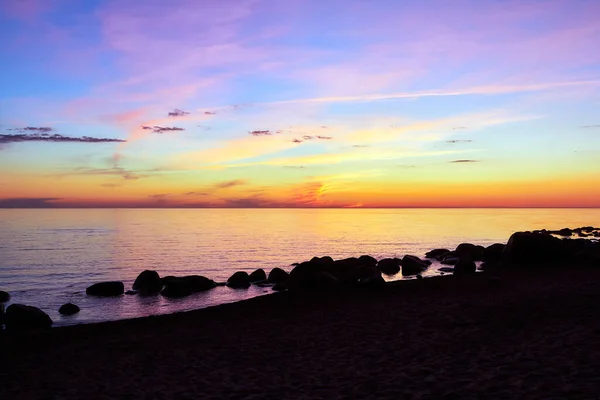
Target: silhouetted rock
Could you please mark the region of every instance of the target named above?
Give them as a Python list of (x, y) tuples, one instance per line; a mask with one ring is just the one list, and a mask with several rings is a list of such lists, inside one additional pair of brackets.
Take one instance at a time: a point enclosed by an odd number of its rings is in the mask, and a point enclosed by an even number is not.
[(327, 271), (320, 262), (311, 261), (301, 263), (291, 271), (287, 283), (288, 290), (293, 291), (329, 290), (338, 287), (340, 282), (332, 273)]
[(476, 272), (476, 265), (474, 261), (467, 256), (460, 258), (458, 262), (455, 264), (454, 269), (453, 275), (464, 275), (471, 274)]
[(455, 250), (455, 252), (460, 258), (464, 256), (469, 258), (475, 261), (481, 260), (482, 255), (485, 249), (483, 246), (478, 245), (474, 245), (470, 243), (460, 243)]
[(369, 255), (362, 255), (358, 258), (358, 262), (362, 264), (375, 265), (377, 264), (377, 260), (373, 257)]
[(414, 275), (418, 274), (427, 268), (430, 264), (419, 258), (415, 256), (409, 255), (405, 255), (402, 260), (402, 275)]
[(5, 318), (5, 324), (8, 329), (20, 330), (49, 328), (53, 322), (51, 318), (44, 312), (38, 308), (21, 304), (12, 304), (6, 309)]
[(263, 281), (267, 280), (267, 276), (265, 271), (261, 268), (260, 268), (250, 273), (249, 278), (250, 282), (256, 282)]
[(564, 228), (556, 232), (557, 235), (568, 237), (572, 236), (573, 234), (572, 230), (568, 228)]
[(275, 284), (279, 283), (283, 283), (287, 281), (289, 276), (287, 272), (280, 268), (277, 267), (272, 269), (268, 276), (268, 281)]
[(314, 262), (319, 264), (323, 266), (323, 267), (327, 267), (331, 266), (334, 262), (334, 260), (329, 256), (323, 256), (321, 257), (313, 257), (310, 261), (310, 262)]
[(124, 293), (124, 286), (122, 282), (116, 281), (105, 282), (97, 283), (91, 286), (86, 289), (86, 294), (94, 296), (107, 297), (118, 296)]
[(401, 260), (396, 258), (387, 258), (380, 260), (377, 264), (377, 266), (381, 272), (388, 275), (392, 275), (397, 273), (401, 270), (400, 269)]
[(2, 291), (0, 289), (0, 303), (8, 302), (10, 299), (10, 294), (8, 292)]
[(443, 272), (450, 272), (450, 273), (454, 272), (454, 267), (442, 267), (438, 269), (438, 271)]
[(359, 288), (374, 289), (380, 288), (385, 286), (385, 280), (383, 279), (381, 270), (373, 265), (364, 265), (361, 269), (359, 273), (360, 275), (358, 283)]
[(217, 286), (215, 282), (212, 280), (203, 276), (195, 275), (181, 277), (169, 276), (163, 278), (162, 280), (164, 287), (160, 294), (166, 297), (175, 298), (184, 297), (199, 292), (209, 290)]
[(494, 261), (498, 261), (502, 258), (502, 254), (506, 245), (499, 243), (495, 243), (485, 248), (483, 252), (481, 257), (482, 261), (488, 261), (486, 262)]
[(423, 279), (423, 276), (421, 274), (417, 274), (416, 277), (417, 280), (419, 280)]
[(70, 303), (66, 303), (61, 306), (58, 310), (60, 314), (65, 315), (72, 315), (77, 313), (81, 310), (80, 309), (77, 305)]
[(283, 282), (275, 284), (272, 288), (273, 291), (283, 291), (287, 290), (287, 284)]
[(238, 271), (233, 274), (227, 281), (227, 286), (236, 289), (248, 288), (250, 285), (250, 278), (247, 272), (243, 271)]
[(552, 264), (564, 263), (567, 259), (569, 255), (565, 244), (570, 240), (566, 239), (562, 240), (546, 233), (517, 232), (510, 237), (502, 255), (502, 264), (509, 266), (531, 267)]
[(163, 284), (158, 273), (155, 271), (149, 270), (145, 270), (139, 274), (134, 283), (132, 287), (133, 289), (138, 291), (140, 295), (144, 296), (147, 295), (153, 295), (158, 294), (162, 290)]
[(433, 249), (426, 253), (426, 258), (437, 258), (446, 254), (450, 252), (450, 250), (441, 248), (437, 248), (439, 249)]
[(444, 256), (439, 262), (445, 265), (454, 265), (459, 261), (459, 257), (454, 255), (452, 256)]
[(123, 294), (128, 295), (137, 295), (138, 293), (138, 291), (134, 290), (128, 290)]

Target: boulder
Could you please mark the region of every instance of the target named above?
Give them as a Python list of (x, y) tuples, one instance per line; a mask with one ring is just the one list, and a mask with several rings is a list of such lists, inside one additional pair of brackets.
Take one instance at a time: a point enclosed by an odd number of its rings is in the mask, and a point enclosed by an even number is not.
[(423, 260), (415, 256), (409, 255), (405, 255), (402, 260), (402, 275), (416, 275), (420, 273), (424, 270), (430, 265)]
[(317, 263), (325, 267), (331, 266), (334, 262), (333, 258), (329, 256), (318, 257), (314, 256), (310, 261), (311, 262)]
[(454, 265), (459, 261), (459, 257), (455, 256), (447, 256), (440, 260), (440, 261), (442, 264), (447, 265)]
[(215, 282), (212, 280), (203, 276), (195, 275), (181, 277), (169, 276), (163, 278), (162, 280), (164, 287), (160, 294), (166, 297), (175, 298), (184, 297), (199, 292), (209, 290), (217, 286)]
[(227, 286), (236, 289), (244, 289), (250, 287), (250, 278), (247, 272), (243, 271), (238, 271), (233, 274), (227, 281)]
[(437, 258), (446, 254), (450, 252), (450, 250), (442, 248), (437, 248), (439, 249), (433, 249), (426, 253), (426, 258)]
[(149, 270), (145, 270), (139, 274), (134, 283), (132, 287), (133, 290), (137, 290), (141, 296), (149, 295), (154, 295), (160, 293), (162, 289), (163, 285), (159, 275), (156, 271)]
[(507, 244), (502, 253), (502, 264), (508, 266), (512, 266), (531, 267), (562, 263), (568, 258), (569, 254), (562, 240), (555, 237), (547, 233), (519, 232), (515, 232), (509, 239)]
[(287, 283), (288, 290), (293, 291), (302, 291), (325, 290), (336, 288), (339, 286), (339, 279), (330, 272), (326, 271), (320, 263), (312, 261), (308, 261), (299, 264), (291, 271)]
[(459, 257), (468, 257), (472, 260), (476, 261), (481, 260), (482, 255), (485, 249), (483, 246), (478, 245), (474, 245), (470, 243), (460, 243), (455, 250), (455, 252)]
[(446, 272), (450, 273), (454, 272), (454, 267), (442, 267), (437, 270), (441, 272)]
[(283, 291), (287, 290), (287, 286), (286, 283), (280, 282), (282, 283), (276, 283), (272, 288), (273, 291)]
[(70, 303), (66, 303), (61, 306), (58, 310), (60, 314), (65, 315), (72, 315), (77, 313), (81, 310), (80, 309), (77, 305)]
[(119, 281), (109, 281), (107, 282), (103, 282), (97, 283), (91, 286), (86, 289), (86, 294), (94, 296), (107, 297), (123, 295), (124, 291), (124, 284)]
[(135, 295), (139, 293), (135, 290), (128, 290), (123, 294), (128, 295)]
[(481, 257), (482, 261), (491, 262), (495, 262), (501, 260), (505, 245), (500, 243), (495, 243), (485, 248), (483, 252)]
[(8, 292), (2, 291), (0, 289), (0, 303), (8, 302), (10, 299), (10, 294)]
[(283, 283), (287, 281), (289, 276), (287, 272), (280, 268), (276, 267), (271, 270), (268, 276), (268, 281), (275, 284), (279, 283)]
[(471, 259), (467, 257), (463, 257), (459, 259), (459, 260), (455, 265), (453, 275), (464, 275), (471, 274), (476, 272), (476, 266), (475, 262)]
[(380, 260), (377, 264), (377, 266), (381, 272), (387, 275), (392, 275), (398, 273), (400, 270), (401, 260), (396, 258), (387, 258)]
[(564, 228), (560, 230), (555, 232), (558, 235), (562, 236), (569, 237), (573, 235), (573, 231), (571, 229), (567, 228)]
[(376, 265), (377, 264), (377, 260), (373, 257), (369, 255), (362, 255), (358, 258), (358, 262), (362, 264), (372, 265)]
[(358, 283), (359, 288), (370, 289), (375, 289), (383, 287), (386, 283), (382, 276), (382, 271), (376, 267), (372, 265), (365, 265), (360, 272), (360, 277)]
[(250, 282), (258, 282), (267, 280), (267, 276), (265, 271), (261, 268), (260, 268), (250, 273), (249, 278)]
[(44, 312), (38, 308), (21, 304), (12, 304), (6, 309), (5, 322), (7, 329), (21, 330), (36, 329), (42, 329), (49, 328), (53, 322), (51, 318)]

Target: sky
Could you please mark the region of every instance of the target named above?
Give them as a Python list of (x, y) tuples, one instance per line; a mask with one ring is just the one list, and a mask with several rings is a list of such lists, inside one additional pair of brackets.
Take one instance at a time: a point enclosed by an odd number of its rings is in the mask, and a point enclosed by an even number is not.
[(234, 0), (1, 0), (0, 13), (0, 207), (600, 207), (600, 1), (426, 0)]

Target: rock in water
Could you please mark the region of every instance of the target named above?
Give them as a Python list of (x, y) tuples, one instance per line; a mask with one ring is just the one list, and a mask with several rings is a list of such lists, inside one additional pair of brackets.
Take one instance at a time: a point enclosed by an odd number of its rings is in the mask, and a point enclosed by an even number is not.
[(195, 275), (190, 276), (178, 277), (170, 276), (164, 277), (162, 280), (164, 287), (161, 293), (164, 297), (179, 298), (203, 291), (210, 290), (218, 285), (212, 280), (203, 276)]
[(359, 263), (364, 264), (371, 265), (375, 265), (377, 264), (377, 260), (373, 257), (369, 255), (361, 255), (358, 259)]
[(10, 294), (8, 292), (2, 291), (0, 289), (0, 303), (8, 302), (10, 299)]
[(77, 313), (81, 310), (80, 309), (77, 305), (71, 303), (67, 303), (62, 305), (59, 309), (59, 313), (63, 315), (72, 315)]
[(509, 239), (507, 244), (502, 253), (502, 265), (527, 267), (540, 266), (551, 264), (563, 263), (569, 255), (565, 245), (562, 240), (545, 233), (521, 232), (515, 232)]
[(263, 268), (259, 268), (251, 273), (249, 277), (250, 282), (256, 282), (263, 281), (267, 279), (266, 273)]
[(459, 259), (459, 261), (455, 264), (454, 268), (453, 275), (465, 275), (469, 274), (477, 272), (476, 271), (476, 265), (474, 261), (467, 257), (463, 257)]
[(155, 271), (149, 270), (145, 270), (139, 274), (134, 283), (132, 289), (138, 291), (141, 296), (158, 294), (162, 290), (163, 284), (158, 273)]
[(402, 275), (415, 275), (420, 273), (427, 268), (431, 264), (429, 264), (415, 256), (409, 255), (405, 255), (402, 260)]
[(44, 312), (38, 308), (21, 304), (12, 304), (6, 309), (5, 322), (7, 329), (19, 330), (38, 329), (42, 329), (49, 328), (53, 322), (51, 318)]
[(248, 288), (250, 285), (250, 278), (247, 272), (243, 271), (239, 271), (235, 273), (228, 279), (227, 284), (227, 286), (233, 288), (237, 289), (240, 288)]
[(377, 266), (381, 271), (381, 272), (387, 275), (392, 275), (398, 273), (400, 270), (400, 266), (401, 260), (400, 260), (396, 258), (387, 258), (380, 260), (377, 265)]
[(122, 282), (116, 281), (110, 281), (104, 282), (97, 283), (91, 286), (86, 289), (86, 294), (90, 295), (95, 296), (105, 297), (118, 296), (124, 293), (124, 286)]
[(496, 262), (500, 260), (505, 247), (505, 245), (500, 243), (495, 243), (485, 248), (482, 254), (482, 260), (488, 262)]
[(426, 253), (426, 258), (437, 258), (450, 252), (450, 250), (446, 249), (438, 248), (440, 249), (434, 249)]
[(277, 267), (272, 269), (268, 276), (268, 281), (275, 284), (280, 283), (285, 283), (288, 279), (288, 273), (282, 269)]

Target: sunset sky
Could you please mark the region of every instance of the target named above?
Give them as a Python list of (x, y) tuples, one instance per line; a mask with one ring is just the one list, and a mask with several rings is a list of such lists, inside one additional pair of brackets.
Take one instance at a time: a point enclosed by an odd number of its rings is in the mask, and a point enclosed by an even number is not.
[(0, 207), (557, 207), (600, 207), (600, 1), (562, 1), (234, 0), (143, 1), (131, 0), (1, 0), (0, 11)]

